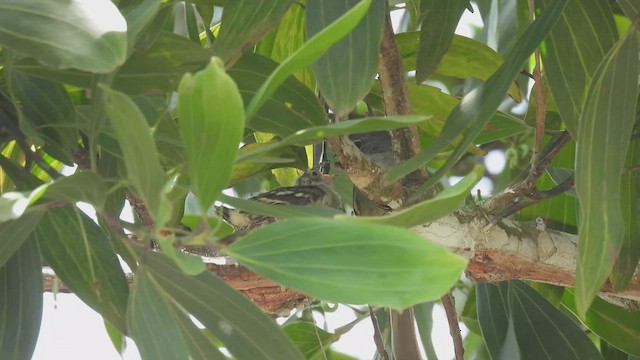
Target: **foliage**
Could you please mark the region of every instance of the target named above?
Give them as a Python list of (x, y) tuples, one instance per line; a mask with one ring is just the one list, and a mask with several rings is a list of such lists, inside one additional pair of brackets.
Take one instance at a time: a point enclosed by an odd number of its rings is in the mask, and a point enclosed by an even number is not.
[[(627, 358), (640, 355), (640, 321), (596, 297), (606, 280), (621, 291), (630, 283), (640, 257), (638, 219), (638, 73), (637, 1), (574, 0), (536, 1), (532, 10), (525, 1), (472, 2), (485, 23), (472, 38), (453, 34), (468, 1), (310, 0), (306, 1), (16, 0), (0, 0), (0, 290), (0, 354), (7, 358), (30, 358), (41, 322), (42, 265), (50, 266), (71, 291), (104, 317), (111, 332), (134, 339), (144, 359), (224, 359), (228, 351), (236, 359), (315, 359), (341, 357), (328, 347), (341, 336), (304, 321), (315, 306), (280, 327), (250, 301), (206, 269), (200, 257), (179, 250), (185, 245), (205, 246), (232, 257), (260, 275), (321, 300), (379, 307), (380, 327), (389, 334), (388, 309), (415, 308), (421, 333), (428, 329), (432, 304), (455, 286), (468, 294), (461, 318), (479, 339), (476, 355), (497, 358)], [(467, 261), (407, 229), (465, 209), (499, 217), (512, 206), (519, 221), (543, 217), (553, 226), (579, 235), (575, 289), (559, 289), (513, 281), (496, 285), (459, 283)], [(396, 210), (389, 215), (354, 217), (327, 209), (277, 206), (230, 198), (225, 189), (244, 195), (283, 185), (312, 162), (312, 145), (350, 135), (390, 130), (395, 139), (410, 126), (421, 148), (404, 161), (367, 175), (336, 148), (328, 150), (330, 160), (349, 174), (336, 181), (345, 204), (361, 178), (375, 177), (375, 190), (363, 187), (369, 197)], [(547, 172), (532, 179), (555, 198), (530, 196), (532, 206), (520, 209), (516, 200), (480, 210), (464, 199), (483, 175), (481, 167), (465, 167), (466, 158), (485, 154), (483, 146), (496, 147), (532, 160), (532, 167)], [(232, 233), (212, 207), (216, 201), (286, 219), (246, 233)], [(545, 144), (569, 135), (573, 140), (544, 165), (539, 161), (531, 119), (544, 120), (546, 114)], [(375, 80), (381, 63), (397, 55), (408, 79), (385, 87)], [(541, 50), (543, 73), (536, 85), (547, 90), (545, 96), (527, 94), (537, 48)], [(526, 167), (517, 164), (493, 179), (497, 192), (517, 180)], [(388, 14), (404, 11), (391, 48), (381, 46), (389, 29)], [(399, 96), (406, 87), (413, 112), (390, 110), (388, 96)], [(432, 175), (412, 187), (400, 179), (426, 167)], [(118, 218), (127, 199), (137, 214), (133, 223)], [(76, 203), (85, 201), (97, 210), (97, 222), (80, 211)], [(457, 185), (442, 189), (441, 179), (460, 174), (467, 175)], [(123, 259), (134, 274), (131, 285), (118, 259)], [(433, 354), (429, 336), (421, 334), (422, 346)], [(64, 166), (77, 166), (74, 174), (62, 176)], [(435, 185), (440, 194), (426, 198)]]

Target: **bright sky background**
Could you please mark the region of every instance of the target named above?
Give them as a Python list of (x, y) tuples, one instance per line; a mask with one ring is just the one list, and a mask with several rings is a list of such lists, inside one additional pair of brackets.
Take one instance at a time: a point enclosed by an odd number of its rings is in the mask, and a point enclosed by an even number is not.
[[(87, 306), (73, 294), (59, 294), (45, 293), (42, 325), (33, 360), (82, 360), (86, 359), (99, 360), (117, 360), (121, 358), (112, 345), (104, 327), (102, 317)], [(373, 331), (369, 320), (361, 322), (345, 335), (332, 347), (336, 350), (361, 359), (369, 359), (373, 357), (375, 349), (372, 338)], [(432, 336), (438, 357), (442, 359), (452, 359), (454, 354), (445, 314), (441, 307), (437, 305), (434, 309), (434, 329)], [(346, 324), (354, 318), (351, 311), (343, 307), (333, 313), (327, 314), (327, 327), (329, 331)], [(480, 26), (482, 22), (476, 9), (474, 14), (466, 11), (456, 32), (469, 37), (472, 30), (470, 25)], [(127, 360), (141, 359), (134, 344), (130, 339), (123, 358)], [(500, 153), (491, 154), (491, 159), (486, 165), (500, 168), (504, 166), (504, 155)], [(485, 182), (479, 184), (483, 194), (491, 192), (491, 184)], [(394, 22), (398, 21), (400, 13), (396, 11), (392, 15)], [(468, 331), (463, 328), (463, 336)]]

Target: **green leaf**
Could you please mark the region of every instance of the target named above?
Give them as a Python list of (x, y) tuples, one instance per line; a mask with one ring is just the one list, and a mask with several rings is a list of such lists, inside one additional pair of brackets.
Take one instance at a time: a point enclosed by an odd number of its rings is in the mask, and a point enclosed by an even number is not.
[(635, 118), (637, 93), (638, 59), (637, 28), (635, 24), (607, 55), (598, 69), (591, 84), (578, 129), (576, 159), (576, 191), (580, 206), (578, 256), (576, 275), (576, 301), (579, 314), (583, 315), (611, 272), (618, 252), (621, 248), (625, 231), (620, 197), (621, 193), (620, 175), (623, 168)]
[(416, 82), (421, 83), (427, 79), (430, 74), (434, 72), (441, 59), (447, 51), (453, 39), (454, 33), (461, 16), (464, 10), (468, 4), (468, 0), (443, 1), (432, 1), (424, 0), (420, 2), (420, 13), (424, 16), (421, 23), (420, 34), (420, 39), (416, 62)]
[[(639, 195), (637, 185), (640, 179), (637, 171), (632, 172), (621, 175), (621, 193), (620, 197), (624, 228), (624, 234), (622, 244), (612, 271), (610, 279), (615, 291), (622, 291), (629, 283), (638, 265), (640, 258), (640, 224), (637, 220), (640, 216), (640, 212), (638, 200)], [(635, 141), (630, 144), (626, 157), (625, 165), (630, 166), (640, 163), (640, 143)]]
[(136, 277), (132, 289), (127, 311), (127, 320), (131, 333), (132, 338), (134, 339), (142, 357), (146, 359), (187, 359), (188, 355), (184, 337), (176, 323), (174, 312), (180, 311), (166, 301), (166, 296), (159, 288), (153, 277), (145, 267), (141, 265), (136, 273)]
[(463, 140), (446, 162), (417, 192), (432, 186), (457, 162), (494, 113), (504, 98), (510, 85), (521, 70), (522, 65), (557, 21), (563, 12), (567, 0), (557, 1), (535, 20), (526, 30), (519, 40), (505, 57), (504, 63), (486, 83), (475, 89), (464, 97), (448, 118), (440, 136), (433, 145), (407, 161), (392, 168), (385, 176), (385, 180), (389, 182), (395, 181), (415, 170), (434, 158), (437, 154), (448, 146), (456, 137), (464, 132)]
[[(253, 130), (275, 134), (284, 137), (292, 135), (297, 131), (314, 126), (324, 125), (328, 123), (327, 117), (315, 94), (306, 86), (293, 77), (289, 77), (275, 91), (249, 122)], [(259, 88), (276, 68), (278, 64), (272, 60), (265, 57), (253, 54), (246, 54), (238, 60), (228, 72), (238, 86), (245, 103), (249, 103)]]
[(130, 51), (136, 43), (136, 39), (140, 36), (143, 31), (156, 16), (160, 8), (161, 2), (160, 0), (145, 0), (137, 4), (120, 9), (127, 23), (127, 45)]
[[(567, 128), (575, 138), (578, 132), (580, 116), (584, 107), (588, 90), (597, 68), (617, 39), (617, 34), (610, 6), (606, 0), (572, 0), (568, 3), (563, 15), (546, 39), (541, 53), (547, 79), (563, 121)], [(553, 5), (555, 1), (545, 0), (543, 4), (545, 9)], [(579, 41), (577, 37), (584, 39), (591, 39), (591, 41)]]
[(306, 359), (311, 359), (315, 357), (323, 358), (332, 343), (338, 340), (340, 336), (326, 331), (308, 322), (301, 321), (285, 325), (282, 330), (292, 341), (302, 353)]
[(336, 218), (349, 221), (373, 223), (392, 225), (404, 227), (411, 227), (415, 226), (439, 219), (454, 212), (463, 202), (466, 197), (470, 195), (471, 190), (483, 176), (484, 171), (481, 166), (476, 166), (471, 173), (454, 185), (445, 189), (434, 198), (422, 202), (405, 209), (394, 212), (386, 216), (360, 216), (356, 217), (343, 215), (336, 216)]
[(59, 68), (75, 68), (86, 71), (100, 73), (109, 73), (124, 62), (126, 54), (127, 38), (127, 23), (111, 0), (5, 0), (0, 3), (0, 45), (7, 47), (35, 58), (42, 64)]
[(233, 197), (223, 194), (220, 195), (220, 201), (234, 207), (254, 214), (268, 215), (281, 219), (301, 217), (312, 217), (316, 216), (323, 217), (331, 217), (344, 213), (336, 209), (318, 206), (302, 205), (296, 205), (270, 204), (258, 201), (247, 200)]
[(7, 221), (0, 223), (0, 268), (4, 265), (23, 244), (35, 228), (42, 217), (43, 212), (30, 212), (16, 219)]
[[(296, 146), (285, 146), (274, 149), (270, 152), (264, 153), (260, 156), (264, 161), (258, 161), (259, 159), (255, 159), (255, 161), (245, 161), (237, 162), (234, 166), (232, 175), (229, 184), (230, 186), (242, 180), (247, 179), (259, 173), (265, 172), (276, 168), (289, 167), (300, 169), (302, 170), (307, 168), (307, 157), (304, 148)], [(241, 157), (245, 153), (249, 152), (264, 146), (270, 146), (270, 143), (249, 143), (240, 148), (239, 152)], [(269, 161), (269, 159), (273, 160), (280, 159), (287, 161)]]
[(432, 243), (408, 230), (379, 224), (364, 224), (333, 219), (311, 218), (302, 218), (280, 221), (256, 230), (224, 250), (249, 268), (287, 287), (297, 289), (311, 296), (330, 301), (358, 304), (368, 303), (402, 309), (414, 304), (439, 298), (457, 281), (466, 264), (464, 259), (450, 253), (443, 247)]
[[(216, 56), (221, 57), (226, 64), (233, 64), (240, 56), (243, 51), (263, 37), (273, 28), (277, 26), (280, 19), (285, 13), (294, 1), (290, 0), (283, 0), (264, 2), (257, 2), (250, 0), (229, 1), (225, 6), (221, 21), (222, 25), (213, 46)], [(251, 23), (251, 27), (246, 25)]]
[(206, 211), (220, 194), (229, 180), (238, 151), (238, 147), (243, 137), (245, 118), (243, 102), (237, 87), (231, 78), (225, 73), (224, 65), (220, 59), (213, 58), (208, 66), (203, 70), (194, 75), (186, 74), (179, 85), (178, 106), (181, 128), (186, 151), (187, 163), (191, 184), (191, 189), (198, 199), (202, 211)]
[(177, 320), (187, 345), (189, 354), (193, 360), (224, 360), (228, 359), (218, 349), (219, 344), (211, 332), (205, 329), (201, 329), (196, 326), (190, 317), (188, 317), (184, 314), (178, 314), (181, 316), (176, 316), (176, 320)]
[(43, 286), (41, 257), (37, 242), (32, 238), (23, 243), (4, 266), (0, 266), (0, 353), (4, 359), (13, 359), (18, 360), (31, 358), (35, 349), (41, 324), (43, 301)]
[(99, 209), (103, 209), (106, 199), (107, 191), (107, 187), (100, 176), (93, 172), (89, 171), (78, 171), (72, 175), (58, 179), (49, 185), (44, 196), (55, 200), (64, 201), (71, 203), (82, 201), (89, 203)]
[(342, 135), (364, 133), (387, 130), (403, 127), (423, 121), (429, 117), (409, 115), (411, 116), (397, 116), (374, 118), (376, 117), (352, 120), (321, 126), (313, 127), (301, 130), (281, 141), (262, 146), (254, 150), (245, 152), (238, 157), (238, 161), (245, 161), (287, 145), (306, 145), (320, 141), (326, 137)]
[(576, 323), (552, 305), (538, 293), (520, 281), (509, 281), (509, 305), (519, 347), (523, 359), (539, 359), (543, 358), (554, 359), (602, 359), (601, 355), (590, 339)]
[(29, 192), (7, 192), (0, 195), (0, 223), (11, 220), (20, 218), (25, 212), (28, 206), (34, 203), (45, 191), (48, 185), (42, 185)]
[[(340, 117), (349, 113), (355, 106), (369, 91), (376, 75), (380, 48), (380, 43), (385, 17), (386, 7), (384, 1), (372, 1), (367, 12), (352, 30), (340, 40), (331, 46), (313, 65), (314, 74), (320, 91), (330, 108)], [(326, 0), (322, 1), (309, 1), (306, 5), (306, 30), (309, 38), (318, 33), (359, 3), (359, 0)]]
[[(599, 298), (595, 298), (591, 306), (588, 310), (583, 320), (584, 324), (597, 335), (619, 349), (635, 356), (640, 356), (640, 313), (636, 312), (630, 312), (620, 307), (611, 304)], [(565, 289), (562, 299), (562, 304), (569, 310), (575, 314), (577, 314), (575, 299), (573, 289)]]
[(437, 359), (434, 344), (431, 336), (433, 328), (433, 309), (436, 302), (427, 302), (419, 304), (413, 306), (414, 314), (419, 334), (422, 347), (423, 348), (428, 359)]
[(34, 135), (43, 140), (45, 151), (52, 156), (70, 166), (73, 166), (72, 154), (78, 147), (77, 140), (78, 136), (77, 129), (76, 114), (69, 96), (62, 84), (53, 82), (49, 80), (34, 77), (17, 72), (13, 72), (11, 77), (13, 88), (21, 105), (21, 120), (25, 120), (29, 127), (35, 131)]
[(195, 276), (187, 276), (174, 266), (176, 265), (161, 254), (151, 253), (146, 256), (146, 263), (148, 270), (165, 294), (178, 304), (207, 328), (227, 349), (238, 360), (273, 359), (273, 354), (278, 354), (279, 358), (296, 360), (304, 358), (300, 353), (283, 334), (275, 323), (245, 297), (231, 288), (218, 278), (207, 272)]
[(628, 18), (633, 19), (637, 17), (640, 13), (640, 2), (637, 0), (617, 0), (618, 3)]
[[(342, 16), (310, 39), (294, 53), (281, 63), (275, 71), (273, 71), (269, 77), (258, 90), (246, 108), (247, 119), (251, 119), (279, 86), (294, 72), (310, 65), (323, 55), (332, 45), (351, 31), (365, 14), (372, 0), (363, 0), (348, 11)], [(245, 27), (246, 23), (241, 25)]]
[(141, 111), (127, 95), (107, 88), (103, 88), (105, 94), (107, 113), (119, 144), (127, 172), (128, 180), (135, 190), (137, 195), (141, 197), (151, 215), (157, 219), (164, 187), (167, 179), (165, 171), (161, 167), (158, 157), (158, 152), (149, 127)]
[(77, 295), (88, 305), (101, 314), (115, 326), (120, 332), (126, 333), (126, 325), (125, 318), (128, 289), (126, 278), (116, 255), (112, 249), (106, 236), (94, 222), (76, 208), (70, 206), (47, 209), (36, 229), (34, 237), (38, 240), (43, 256), (53, 269), (58, 277)]
[(505, 345), (509, 324), (509, 316), (508, 293), (509, 287), (508, 282), (501, 282), (495, 285), (482, 283), (476, 284), (476, 293), (477, 317), (487, 349), (493, 359), (499, 359), (501, 353), (509, 350)]

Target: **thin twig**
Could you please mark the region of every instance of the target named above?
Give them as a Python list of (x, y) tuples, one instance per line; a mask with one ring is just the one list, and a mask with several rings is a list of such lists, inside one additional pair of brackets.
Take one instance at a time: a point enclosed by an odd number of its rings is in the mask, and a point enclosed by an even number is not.
[[(534, 55), (534, 67), (533, 71), (534, 87), (536, 98), (536, 121), (535, 144), (533, 157), (534, 161), (541, 150), (545, 127), (545, 111), (546, 95), (544, 91), (541, 75), (540, 58), (540, 49), (536, 48)], [(535, 9), (534, 0), (529, 0), (529, 11), (531, 23), (535, 20)]]
[(464, 350), (460, 327), (459, 326), (455, 304), (455, 300), (451, 292), (450, 292), (441, 297), (441, 301), (448, 319), (450, 334), (453, 340), (454, 349), (455, 355), (455, 360), (464, 360)]
[(374, 336), (373, 338), (378, 352), (383, 360), (389, 360), (387, 351), (386, 351), (380, 330), (378, 325), (378, 321), (373, 309), (371, 306), (368, 306), (369, 310), (370, 317), (373, 325), (374, 332)]

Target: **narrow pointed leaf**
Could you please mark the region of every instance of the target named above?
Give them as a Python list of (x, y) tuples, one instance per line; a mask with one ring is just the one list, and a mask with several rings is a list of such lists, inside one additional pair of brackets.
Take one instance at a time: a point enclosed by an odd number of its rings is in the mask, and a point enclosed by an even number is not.
[(75, 68), (87, 71), (101, 73), (111, 72), (125, 61), (127, 40), (127, 24), (114, 3), (108, 0), (5, 0), (0, 3), (0, 45), (7, 47), (35, 58), (43, 64), (59, 68)]
[(104, 88), (106, 99), (107, 113), (122, 152), (128, 179), (138, 195), (142, 198), (151, 215), (156, 219), (160, 206), (161, 198), (167, 177), (159, 162), (157, 147), (153, 139), (150, 128), (142, 113), (130, 97), (120, 92)]
[(468, 4), (468, 0), (442, 1), (435, 0), (429, 1), (420, 1), (420, 13), (424, 16), (422, 20), (420, 31), (420, 40), (416, 62), (416, 82), (421, 83), (426, 80), (429, 75), (434, 72), (437, 66), (447, 50), (453, 38), (456, 27), (464, 10)]
[(360, 216), (356, 217), (343, 215), (336, 217), (349, 221), (375, 223), (407, 227), (411, 227), (415, 226), (439, 219), (454, 212), (463, 203), (465, 198), (469, 196), (472, 189), (482, 177), (484, 171), (482, 167), (476, 166), (472, 172), (453, 186), (447, 188), (438, 194), (435, 198), (419, 203), (408, 208), (397, 211), (385, 216)]
[[(249, 268), (285, 286), (297, 289), (311, 296), (330, 301), (358, 304), (368, 303), (401, 309), (422, 302), (438, 299), (457, 281), (466, 264), (464, 259), (447, 251), (444, 247), (429, 242), (408, 230), (385, 225), (358, 223), (332, 219), (312, 218), (289, 219), (271, 224), (254, 231), (224, 250)], [(325, 232), (330, 231), (329, 237)]]
[(326, 351), (330, 348), (331, 344), (339, 339), (339, 335), (334, 334), (326, 331), (309, 322), (300, 321), (283, 326), (282, 330), (293, 342), (307, 359), (322, 359), (326, 355)]
[(259, 309), (244, 296), (231, 288), (218, 278), (206, 272), (194, 277), (185, 275), (176, 267), (174, 263), (161, 254), (152, 253), (146, 258), (149, 271), (166, 294), (171, 294), (173, 300), (205, 326), (227, 349), (236, 358), (242, 360), (264, 359), (268, 360), (273, 359), (273, 354), (278, 354), (279, 358), (296, 360), (304, 358), (300, 353), (283, 334), (278, 326)]
[[(313, 69), (317, 84), (324, 98), (332, 110), (339, 116), (349, 113), (355, 106), (369, 91), (377, 71), (378, 59), (386, 8), (384, 1), (373, 1), (367, 12), (354, 29), (339, 41), (331, 46), (314, 64)], [(321, 1), (309, 1), (306, 6), (306, 28), (309, 38), (318, 33), (358, 3), (358, 0), (325, 0)]]
[[(550, 33), (543, 48), (542, 55), (546, 77), (564, 123), (572, 134), (576, 137), (580, 117), (586, 98), (589, 87), (598, 66), (617, 39), (617, 34), (610, 6), (606, 0), (570, 0), (562, 17)], [(546, 8), (553, 5), (554, 1), (546, 0), (542, 2)], [(592, 39), (591, 41), (581, 41), (576, 37)]]
[(107, 186), (103, 181), (95, 172), (87, 171), (79, 171), (71, 175), (55, 181), (48, 186), (45, 197), (56, 200), (72, 203), (80, 201), (89, 203), (99, 209), (103, 208), (106, 200), (107, 192)]
[(0, 353), (3, 359), (13, 359), (18, 360), (31, 358), (35, 349), (41, 322), (43, 302), (42, 294), (43, 290), (42, 269), (41, 257), (37, 242), (32, 238), (26, 241), (0, 269)]
[(446, 162), (423, 188), (432, 186), (459, 160), (473, 140), (486, 124), (504, 99), (510, 85), (521, 70), (523, 64), (543, 39), (560, 17), (567, 1), (557, 1), (542, 13), (526, 30), (515, 45), (506, 55), (504, 63), (488, 81), (465, 96), (456, 107), (449, 117), (438, 140), (431, 146), (407, 161), (391, 169), (385, 177), (385, 181), (392, 182), (408, 174), (434, 158), (438, 153), (444, 149), (460, 134), (465, 132), (463, 140)]
[(637, 94), (638, 62), (637, 26), (632, 26), (627, 33), (612, 49), (598, 68), (590, 87), (578, 130), (576, 161), (576, 191), (580, 206), (578, 256), (576, 275), (576, 302), (579, 314), (583, 315), (611, 272), (618, 252), (622, 244), (625, 230), (620, 197), (621, 193), (620, 175), (624, 165), (635, 117)]
[(0, 268), (5, 264), (22, 245), (32, 232), (40, 220), (43, 214), (42, 212), (30, 212), (16, 219), (7, 221), (0, 223)]
[(188, 349), (189, 354), (193, 360), (225, 360), (229, 359), (219, 351), (217, 341), (210, 331), (206, 329), (201, 329), (196, 326), (190, 317), (185, 314), (178, 314), (180, 315), (175, 317), (183, 335)]
[(152, 276), (145, 267), (140, 267), (136, 273), (136, 278), (133, 285), (127, 311), (127, 319), (132, 338), (134, 339), (142, 357), (146, 359), (188, 359), (188, 353), (184, 338), (172, 313), (178, 309), (168, 304), (164, 293), (160, 291)]
[(106, 236), (102, 231), (92, 220), (75, 208), (68, 206), (47, 210), (37, 227), (34, 234), (40, 246), (43, 256), (53, 269), (58, 277), (77, 295), (88, 305), (101, 314), (122, 332), (126, 332), (126, 325), (125, 318), (128, 290), (127, 282), (116, 255), (112, 249)]
[(431, 334), (433, 329), (434, 322), (433, 315), (433, 309), (436, 302), (426, 302), (421, 304), (413, 305), (413, 309), (422, 347), (428, 359), (437, 359), (435, 348)]
[(602, 359), (600, 353), (586, 334), (575, 321), (571, 319), (551, 304), (539, 294), (524, 283), (517, 281), (511, 281), (509, 285), (509, 305), (519, 347), (521, 351), (522, 359), (539, 359), (543, 358), (554, 359)]
[(231, 176), (239, 144), (243, 137), (245, 119), (243, 102), (236, 85), (225, 71), (223, 63), (217, 58), (213, 58), (208, 66), (194, 75), (188, 74), (183, 77), (179, 87), (179, 103), (178, 107), (181, 127), (186, 154), (188, 170), (191, 182), (191, 189), (198, 199), (202, 211), (209, 208), (225, 187)]
[[(241, 0), (237, 1), (231, 1), (226, 4), (221, 21), (222, 25), (218, 36), (213, 46), (216, 55), (221, 58), (225, 63), (230, 64), (234, 63), (240, 56), (242, 52), (250, 46), (258, 41), (277, 25), (280, 19), (294, 2), (293, 0), (282, 0), (263, 2), (257, 2), (250, 0)], [(246, 25), (251, 23), (251, 27)]]
[(343, 15), (335, 21), (311, 38), (294, 53), (281, 63), (279, 67), (274, 71), (256, 93), (246, 108), (247, 119), (251, 119), (273, 93), (277, 87), (281, 85), (288, 77), (296, 71), (310, 65), (323, 55), (326, 50), (352, 30), (366, 13), (372, 0), (362, 0)]
[(508, 292), (509, 287), (508, 282), (503, 282), (496, 284), (488, 284), (480, 283), (476, 284), (476, 293), (477, 315), (478, 320), (486, 346), (493, 359), (498, 359), (505, 346), (509, 324), (509, 317)]

